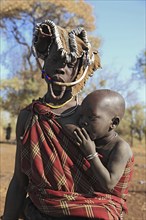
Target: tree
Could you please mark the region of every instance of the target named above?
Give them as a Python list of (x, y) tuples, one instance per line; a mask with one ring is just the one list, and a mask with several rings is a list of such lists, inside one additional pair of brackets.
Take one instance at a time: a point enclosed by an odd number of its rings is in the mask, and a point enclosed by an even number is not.
[(133, 146), (133, 142), (134, 138), (135, 138), (139, 140), (139, 142), (141, 142), (145, 134), (146, 127), (145, 120), (145, 106), (143, 106), (140, 104), (136, 104), (132, 106), (131, 106), (126, 109), (125, 115), (118, 129), (118, 133), (119, 133), (127, 139), (130, 137), (129, 141), (130, 141), (131, 146)]
[(44, 94), (44, 90), (46, 90), (46, 84), (43, 80), (40, 87), (40, 78), (41, 76), (35, 72), (32, 72), (31, 74), (35, 75), (34, 76), (32, 81), (32, 78), (30, 78), (30, 72), (24, 71), (23, 71), (19, 73), (18, 72), (16, 76), (8, 80), (3, 80), (0, 87), (3, 91), (3, 93), (1, 101), (1, 108), (10, 112), (12, 116), (16, 116), (18, 115), (20, 110), (26, 106), (35, 98), (39, 98), (39, 95)]
[[(61, 1), (51, 0), (45, 1), (31, 0), (27, 1), (19, 0), (13, 0), (9, 1), (1, 0), (1, 12), (0, 17), (1, 23), (0, 25), (1, 29), (2, 37), (6, 39), (5, 44), (5, 49), (1, 55), (2, 64), (6, 66), (11, 74), (7, 80), (2, 80), (1, 85), (1, 89), (3, 90), (1, 104), (4, 109), (8, 109), (13, 115), (17, 115), (20, 109), (29, 103), (33, 99), (41, 95), (40, 88), (45, 88), (42, 85), (42, 81), (37, 79), (40, 78), (39, 71), (34, 58), (31, 52), (31, 44), (34, 25), (39, 22), (43, 21), (47, 19), (53, 20), (56, 24), (61, 26), (65, 28), (71, 29), (80, 26), (84, 26), (86, 30), (90, 32), (95, 29), (94, 23), (94, 19), (92, 11), (92, 7), (85, 1), (81, 0), (74, 0), (70, 1), (66, 0)], [(96, 37), (91, 37), (94, 46), (98, 47), (100, 40)]]
[(137, 103), (138, 102), (138, 98), (136, 96), (136, 91), (133, 87), (131, 83), (131, 78), (130, 78), (127, 80), (125, 80), (121, 79), (121, 77), (120, 70), (112, 70), (104, 68), (100, 70), (97, 70), (94, 74), (88, 81), (86, 86), (81, 93), (82, 95), (82, 97), (84, 97), (90, 92), (97, 89), (106, 89), (106, 88), (117, 91), (118, 92), (124, 97), (126, 101), (129, 105), (133, 105)]
[[(56, 24), (61, 26), (65, 28), (74, 28), (80, 26), (84, 26), (87, 31), (93, 31), (95, 28), (94, 23), (94, 19), (91, 6), (83, 0), (78, 0), (66, 1), (68, 0), (60, 1), (53, 0), (45, 1), (31, 0), (27, 1), (19, 0), (15, 0), (9, 1), (1, 0), (1, 13), (0, 15), (1, 25), (0, 25), (3, 36), (6, 37), (7, 35), (7, 45), (8, 49), (6, 55), (19, 61), (19, 65), (21, 70), (22, 64), (24, 69), (29, 68), (31, 71), (36, 65), (32, 66), (31, 57), (31, 41), (33, 29), (35, 24), (47, 19), (53, 20)], [(94, 42), (97, 47), (99, 40), (98, 39), (94, 37)], [(82, 10), (79, 9), (82, 8)]]
[(146, 51), (143, 51), (137, 58), (136, 64), (135, 65), (133, 74), (133, 78), (137, 80), (141, 83), (142, 83), (146, 82)]

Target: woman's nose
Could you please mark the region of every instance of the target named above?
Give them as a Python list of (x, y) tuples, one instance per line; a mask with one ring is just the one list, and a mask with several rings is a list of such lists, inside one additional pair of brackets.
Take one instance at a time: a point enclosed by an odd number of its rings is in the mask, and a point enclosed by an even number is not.
[(56, 72), (55, 70), (56, 74), (58, 74), (64, 75), (65, 74), (65, 70), (62, 68), (58, 68), (57, 70), (56, 68)]

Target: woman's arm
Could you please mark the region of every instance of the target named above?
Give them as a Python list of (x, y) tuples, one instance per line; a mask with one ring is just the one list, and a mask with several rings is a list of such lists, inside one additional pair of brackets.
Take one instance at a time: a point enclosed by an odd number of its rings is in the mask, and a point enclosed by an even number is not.
[(28, 179), (26, 175), (21, 171), (21, 143), (20, 136), (23, 135), (26, 121), (28, 117), (28, 113), (26, 111), (22, 111), (19, 116), (17, 122), (16, 130), (17, 144), (16, 155), (15, 160), (15, 164), (14, 173), (11, 181), (9, 185), (6, 197), (4, 212), (3, 219), (6, 220), (17, 220), (23, 208), (25, 198), (27, 193), (26, 190), (28, 183)]

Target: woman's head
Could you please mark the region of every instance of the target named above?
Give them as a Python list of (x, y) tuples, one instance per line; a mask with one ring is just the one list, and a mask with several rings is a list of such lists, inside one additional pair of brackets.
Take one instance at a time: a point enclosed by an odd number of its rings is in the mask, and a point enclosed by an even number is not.
[[(81, 81), (77, 83), (69, 85), (72, 95), (76, 95), (83, 87), (86, 81), (90, 75), (92, 75), (95, 70), (100, 67), (100, 63), (99, 58), (97, 51), (93, 51), (88, 40), (87, 33), (83, 28), (79, 28), (69, 31), (54, 24), (54, 22), (47, 20), (37, 25), (34, 32), (33, 45), (34, 50), (37, 57), (41, 58), (44, 62), (43, 76), (46, 78), (48, 84), (52, 84), (59, 81), (61, 85), (55, 84), (59, 86), (53, 86), (56, 88), (60, 88), (62, 94), (64, 89), (66, 92), (66, 87), (65, 83), (77, 82), (83, 76), (85, 68), (88, 66), (86, 73)], [(58, 77), (57, 81), (53, 80)]]

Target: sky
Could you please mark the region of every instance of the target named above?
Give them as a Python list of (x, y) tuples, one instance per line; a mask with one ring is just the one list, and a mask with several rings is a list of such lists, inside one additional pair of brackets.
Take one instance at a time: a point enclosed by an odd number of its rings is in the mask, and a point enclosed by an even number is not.
[[(99, 49), (99, 53), (101, 58), (101, 63), (103, 68), (107, 67), (115, 69), (120, 70), (121, 77), (125, 79), (129, 77), (133, 70), (136, 60), (137, 56), (146, 48), (145, 40), (146, 36), (145, 28), (146, 28), (146, 0), (89, 0), (85, 2), (87, 2), (92, 5), (95, 18), (95, 22), (96, 26), (95, 34), (101, 38), (102, 43)], [(143, 86), (140, 91), (139, 96), (142, 102), (145, 102), (145, 86)]]

